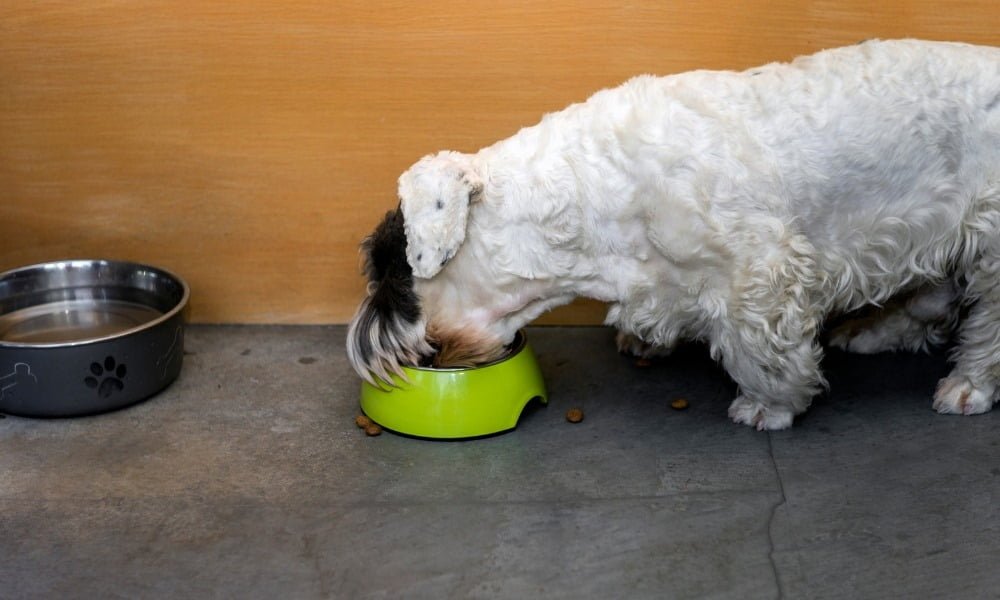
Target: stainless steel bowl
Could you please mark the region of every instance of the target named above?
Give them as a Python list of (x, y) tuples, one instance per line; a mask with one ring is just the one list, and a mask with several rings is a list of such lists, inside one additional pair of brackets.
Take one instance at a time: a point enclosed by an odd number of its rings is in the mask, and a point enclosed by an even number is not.
[(137, 263), (102, 260), (72, 260), (28, 266), (0, 274), (0, 412), (22, 416), (59, 417), (93, 414), (118, 408), (149, 398), (177, 378), (182, 365), (185, 320), (190, 292), (184, 280), (162, 269)]

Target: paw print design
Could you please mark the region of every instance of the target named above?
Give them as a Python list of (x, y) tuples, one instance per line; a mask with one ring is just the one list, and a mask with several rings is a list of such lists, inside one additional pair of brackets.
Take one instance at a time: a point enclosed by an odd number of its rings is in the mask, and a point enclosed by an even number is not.
[(113, 357), (109, 356), (102, 363), (98, 362), (93, 362), (90, 366), (90, 370), (91, 374), (84, 379), (84, 383), (90, 388), (96, 390), (99, 397), (104, 398), (110, 397), (113, 393), (120, 392), (124, 389), (124, 384), (123, 380), (127, 372), (126, 364), (117, 364)]

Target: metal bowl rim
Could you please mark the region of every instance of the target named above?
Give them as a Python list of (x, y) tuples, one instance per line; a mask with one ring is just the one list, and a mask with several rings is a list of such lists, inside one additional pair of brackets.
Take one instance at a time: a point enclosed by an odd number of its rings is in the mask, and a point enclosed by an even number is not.
[(122, 265), (134, 269), (146, 269), (157, 272), (179, 283), (182, 289), (182, 296), (175, 306), (157, 318), (136, 326), (107, 336), (64, 342), (33, 343), (0, 341), (0, 349), (5, 348), (30, 349), (60, 348), (75, 347), (111, 341), (131, 336), (148, 329), (151, 329), (173, 318), (185, 309), (189, 301), (190, 289), (186, 281), (168, 269), (144, 263), (124, 260), (102, 259), (70, 259), (64, 260), (49, 261), (20, 267), (0, 273), (0, 281), (20, 272), (57, 265), (67, 265), (86, 266), (98, 264), (115, 265)]

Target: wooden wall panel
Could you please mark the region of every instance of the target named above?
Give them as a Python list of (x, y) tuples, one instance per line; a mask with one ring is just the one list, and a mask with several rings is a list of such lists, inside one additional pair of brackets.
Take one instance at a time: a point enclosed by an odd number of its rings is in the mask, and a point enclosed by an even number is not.
[[(176, 270), (194, 286), (193, 319), (202, 322), (326, 323), (347, 321), (362, 291), (356, 245), (395, 200), (395, 177), (421, 155), (444, 148), (471, 151), (535, 122), (544, 114), (643, 71), (664, 74), (695, 68), (741, 68), (872, 37), (922, 37), (994, 44), (1000, 42), (1000, 12), (994, 0), (890, 2), (761, 0), (700, 2), (484, 1), (425, 2), (300, 0), (247, 0), (243, 2), (7, 0), (0, 6), (0, 269), (64, 257), (99, 256), (147, 261)], [(547, 322), (593, 322), (601, 319), (602, 306), (585, 302), (557, 311)]]

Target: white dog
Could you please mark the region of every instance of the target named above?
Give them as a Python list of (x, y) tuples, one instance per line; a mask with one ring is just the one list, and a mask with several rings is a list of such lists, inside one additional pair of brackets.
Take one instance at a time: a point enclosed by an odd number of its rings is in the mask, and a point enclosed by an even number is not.
[(582, 296), (611, 303), (606, 322), (620, 330), (620, 347), (643, 352), (669, 350), (680, 338), (703, 340), (741, 389), (728, 412), (733, 420), (763, 429), (785, 429), (826, 384), (820, 369), (819, 331), (827, 317), (872, 306), (872, 315), (845, 324), (831, 336), (833, 344), (863, 352), (919, 348), (946, 340), (958, 326), (953, 372), (938, 387), (933, 405), (940, 413), (979, 414), (992, 408), (1000, 375), (1000, 48), (904, 40), (869, 42), (738, 73), (698, 71), (660, 78), (643, 75), (544, 118), (541, 122), (476, 153), (443, 152), (423, 158), (399, 178), (399, 206), (363, 244), (370, 288), (349, 328), (348, 354), (356, 370), (371, 381), (436, 352), (442, 364), (477, 363), (497, 356), (518, 330), (547, 310)]

